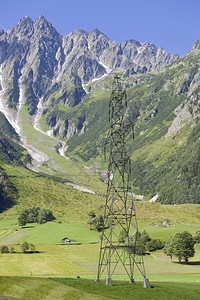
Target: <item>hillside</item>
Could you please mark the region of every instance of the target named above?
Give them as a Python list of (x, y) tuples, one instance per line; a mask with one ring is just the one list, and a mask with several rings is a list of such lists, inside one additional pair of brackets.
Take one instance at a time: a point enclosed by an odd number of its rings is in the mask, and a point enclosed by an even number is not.
[(10, 199), (8, 196), (8, 192), (6, 198), (0, 201), (1, 217), (3, 218), (16, 219), (24, 208), (37, 207), (41, 207), (52, 210), (56, 218), (60, 220), (70, 221), (79, 220), (86, 222), (89, 210), (102, 211), (102, 204), (104, 204), (104, 197), (96, 194), (92, 194), (80, 191), (72, 187), (65, 184), (65, 180), (57, 177), (47, 176), (46, 174), (36, 173), (24, 167), (13, 164), (3, 163), (1, 161), (0, 168), (0, 189), (3, 184), (7, 186), (6, 191), (9, 189), (10, 195)]

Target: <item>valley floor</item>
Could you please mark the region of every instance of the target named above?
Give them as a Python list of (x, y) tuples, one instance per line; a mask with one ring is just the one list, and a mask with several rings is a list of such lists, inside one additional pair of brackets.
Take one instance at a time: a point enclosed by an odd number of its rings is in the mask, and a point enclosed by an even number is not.
[[(0, 254), (0, 283), (0, 299), (11, 299), (15, 298), (26, 299), (131, 299), (134, 294), (134, 299), (197, 299), (200, 292), (200, 247), (198, 243), (196, 246), (196, 252), (194, 257), (190, 259), (189, 264), (179, 264), (175, 258), (172, 263), (169, 258), (164, 255), (162, 251), (157, 251), (145, 256), (144, 259), (147, 276), (153, 287), (151, 290), (143, 289), (142, 284), (143, 277), (135, 270), (135, 276), (136, 284), (132, 285), (128, 284), (128, 279), (122, 268), (118, 267), (115, 274), (112, 287), (105, 286), (105, 275), (102, 276), (100, 284), (95, 283), (99, 250), (99, 234), (89, 228), (81, 222), (68, 223), (62, 222), (49, 222), (41, 225), (37, 224), (29, 224), (24, 228), (20, 230), (16, 220), (0, 220), (0, 243), (15, 248), (15, 253), (6, 253)], [(193, 233), (198, 230), (199, 225), (180, 224), (173, 227), (164, 228), (151, 225), (145, 228), (152, 237), (156, 235), (166, 238), (172, 234), (172, 231), (177, 232), (184, 228), (189, 230)], [(36, 246), (37, 253), (29, 253), (23, 254), (20, 249), (20, 245), (25, 239)], [(62, 244), (61, 239), (65, 237), (76, 240), (75, 244)], [(11, 298), (1, 298), (1, 296), (9, 297)], [(141, 229), (145, 226), (141, 224)], [(184, 294), (181, 292), (184, 288)]]

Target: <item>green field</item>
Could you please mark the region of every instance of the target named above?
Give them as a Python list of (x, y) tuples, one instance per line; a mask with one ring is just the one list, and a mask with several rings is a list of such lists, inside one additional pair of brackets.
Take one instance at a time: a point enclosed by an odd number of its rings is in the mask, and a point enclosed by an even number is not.
[(117, 281), (111, 286), (106, 286), (104, 282), (96, 283), (92, 280), (87, 279), (53, 278), (44, 279), (46, 278), (10, 277), (0, 277), (0, 295), (5, 296), (0, 298), (9, 300), (16, 299), (45, 299), (88, 300), (101, 300), (112, 299), (127, 300), (132, 299), (141, 300), (147, 300), (151, 299), (156, 300), (181, 300), (179, 299), (188, 300), (195, 300), (199, 299), (200, 288), (198, 283), (185, 283), (175, 282), (171, 283), (165, 282), (154, 282), (152, 285), (152, 289), (144, 289), (141, 282), (132, 285), (123, 281)]
[[(200, 246), (196, 245), (196, 252), (194, 257), (190, 261), (188, 265), (184, 264), (178, 264), (175, 258), (173, 262), (160, 251), (153, 252), (151, 255), (145, 255), (144, 259), (147, 275), (153, 288), (150, 290), (142, 288), (142, 277), (136, 269), (135, 276), (136, 284), (130, 286), (127, 276), (121, 266), (117, 267), (113, 280), (113, 286), (105, 286), (105, 281), (106, 275), (103, 275), (100, 283), (95, 283), (99, 250), (99, 234), (93, 230), (90, 230), (87, 224), (80, 221), (66, 222), (55, 221), (42, 224), (28, 224), (23, 228), (18, 227), (17, 220), (0, 219), (0, 244), (2, 244), (15, 247), (15, 253), (0, 254), (0, 300), (1, 296), (21, 298), (26, 299), (133, 299), (156, 299), (197, 299), (200, 292)], [(165, 239), (175, 233), (183, 230), (187, 230), (194, 234), (199, 228), (199, 224), (186, 224), (180, 223), (167, 227), (157, 226), (152, 223), (148, 225), (140, 220), (139, 223), (141, 230), (146, 229), (152, 238), (157, 237)], [(20, 245), (25, 239), (36, 246), (37, 253), (21, 253)], [(62, 244), (61, 239), (67, 237), (76, 241), (71, 244)], [(142, 213), (138, 205), (138, 214)], [(193, 207), (187, 207), (192, 212)], [(183, 215), (186, 208), (183, 206)], [(169, 206), (169, 210), (174, 208)]]
[[(0, 258), (4, 263), (0, 265), (0, 275), (25, 275), (27, 276), (31, 274), (37, 276), (44, 275), (63, 276), (78, 275), (91, 276), (95, 277), (97, 265), (99, 249), (99, 234), (93, 230), (89, 230), (88, 225), (80, 222), (61, 223), (56, 221), (43, 224), (27, 224), (27, 226), (21, 229), (18, 225), (16, 220), (0, 220), (0, 245), (14, 246), (16, 253), (1, 254)], [(160, 251), (152, 252), (151, 255), (144, 256), (146, 270), (149, 277), (159, 274), (165, 278), (166, 274), (171, 275), (178, 274), (182, 275), (193, 274), (200, 274), (200, 247), (197, 243), (195, 256), (191, 259), (189, 264), (178, 264), (175, 258), (173, 262)], [(157, 227), (152, 225), (147, 227), (141, 226), (141, 230), (146, 229), (152, 238), (158, 237), (164, 239), (169, 238), (172, 234), (184, 230), (188, 230), (193, 234), (199, 229), (199, 225), (189, 225), (177, 224), (176, 226), (168, 227)], [(25, 240), (34, 244), (38, 253), (28, 254), (21, 254), (19, 245)], [(61, 238), (67, 237), (76, 241), (71, 244), (62, 244)], [(126, 278), (121, 267), (116, 269), (116, 275)], [(139, 276), (137, 269), (135, 275)]]

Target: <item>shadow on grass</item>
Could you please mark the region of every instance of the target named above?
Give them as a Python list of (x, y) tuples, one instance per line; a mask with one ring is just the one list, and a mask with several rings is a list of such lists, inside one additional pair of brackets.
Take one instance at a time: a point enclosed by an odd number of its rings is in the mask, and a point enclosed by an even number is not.
[(60, 245), (65, 246), (69, 245), (74, 246), (80, 245), (83, 243), (77, 242), (75, 243), (71, 242), (67, 242), (69, 243), (65, 243), (55, 244), (56, 245)]
[(9, 252), (11, 254), (35, 254), (42, 253), (46, 253), (46, 251), (39, 251), (35, 250), (37, 251), (31, 251), (23, 252), (19, 251)]
[(193, 262), (188, 262), (188, 265), (200, 265), (200, 261), (191, 261)]
[(24, 226), (20, 229), (34, 228), (36, 226), (30, 225), (28, 226)]
[(186, 263), (184, 262), (179, 263), (178, 261), (173, 261), (173, 263), (183, 265), (192, 265), (190, 266), (195, 265), (200, 265), (200, 261), (194, 261)]

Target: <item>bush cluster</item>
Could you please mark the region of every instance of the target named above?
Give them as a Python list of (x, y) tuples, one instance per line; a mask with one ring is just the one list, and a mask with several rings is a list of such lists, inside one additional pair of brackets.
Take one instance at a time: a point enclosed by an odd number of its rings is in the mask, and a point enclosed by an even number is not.
[(31, 207), (33, 208), (24, 209), (20, 214), (18, 218), (18, 221), (19, 225), (23, 227), (24, 226), (28, 223), (38, 223), (42, 224), (48, 222), (46, 221), (51, 221), (55, 219), (51, 210), (46, 209), (38, 207)]
[(30, 244), (26, 241), (24, 241), (20, 246), (22, 252), (24, 253), (28, 252), (28, 251), (33, 253), (36, 252), (35, 247), (33, 244)]
[(91, 210), (88, 214), (89, 218), (88, 218), (87, 222), (90, 226), (90, 230), (94, 229), (99, 232), (103, 230), (104, 226), (104, 220), (102, 215), (98, 215), (98, 216), (92, 211)]
[[(164, 242), (159, 239), (151, 239), (148, 233), (144, 230), (142, 233), (138, 232), (138, 233), (133, 241), (132, 240), (133, 247), (136, 246), (136, 247), (139, 246), (141, 247), (142, 253), (144, 253), (147, 251), (151, 252), (156, 250), (161, 249), (164, 247)], [(125, 230), (121, 230), (119, 234), (119, 235), (118, 239), (120, 243), (126, 243), (127, 239), (127, 233)]]

